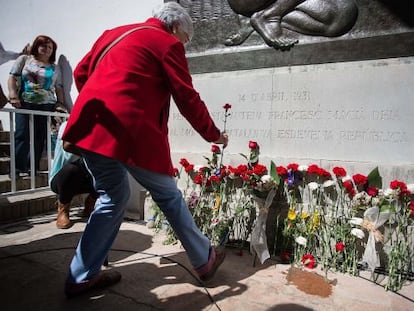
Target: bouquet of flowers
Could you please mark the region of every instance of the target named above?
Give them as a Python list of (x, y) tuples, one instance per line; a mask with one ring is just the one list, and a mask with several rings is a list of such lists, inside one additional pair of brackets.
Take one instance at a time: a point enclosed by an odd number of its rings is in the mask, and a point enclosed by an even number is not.
[[(382, 189), (382, 180), (377, 167), (367, 175), (355, 174), (350, 177), (344, 167), (335, 166), (329, 171), (315, 164), (307, 165), (291, 163), (286, 166), (277, 166), (272, 160), (269, 167), (259, 163), (260, 146), (256, 141), (248, 141), (249, 154), (240, 154), (246, 162), (236, 166), (224, 165), (224, 149), (216, 145), (211, 146), (211, 157), (204, 156), (205, 165), (194, 165), (184, 158), (180, 160), (180, 169), (176, 169), (176, 179), (184, 181), (182, 189), (184, 197), (196, 223), (204, 234), (208, 236), (214, 245), (236, 246), (242, 249), (249, 244), (252, 252), (258, 255), (262, 262), (276, 253), (282, 262), (289, 262), (310, 269), (320, 266), (326, 273), (331, 270), (357, 275), (361, 269), (369, 270), (374, 275), (380, 273), (387, 275), (386, 290), (399, 291), (406, 281), (413, 279), (414, 255), (413, 246), (414, 220), (414, 203), (413, 196), (414, 186), (398, 180), (392, 181), (387, 189)], [(167, 225), (167, 243), (177, 242), (173, 232)], [(166, 222), (159, 211), (155, 229), (159, 230)], [(231, 104), (223, 105), (225, 111), (224, 128), (230, 114)]]

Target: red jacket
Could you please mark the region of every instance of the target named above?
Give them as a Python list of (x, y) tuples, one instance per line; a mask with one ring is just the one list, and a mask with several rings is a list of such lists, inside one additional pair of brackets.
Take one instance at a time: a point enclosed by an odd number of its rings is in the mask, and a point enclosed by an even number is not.
[[(104, 32), (74, 70), (74, 77), (79, 93), (62, 138), (80, 147), (123, 162), (135, 166), (163, 174), (173, 174), (168, 137), (168, 123), (171, 95), (180, 112), (197, 132), (208, 142), (216, 141), (220, 135), (220, 131), (214, 123), (204, 103), (193, 87), (183, 44), (167, 31), (162, 22), (154, 18), (150, 18), (144, 23), (118, 27)], [(140, 29), (130, 34), (114, 46), (103, 58), (93, 72), (93, 66), (102, 51), (121, 34), (140, 25), (150, 25), (159, 29)]]

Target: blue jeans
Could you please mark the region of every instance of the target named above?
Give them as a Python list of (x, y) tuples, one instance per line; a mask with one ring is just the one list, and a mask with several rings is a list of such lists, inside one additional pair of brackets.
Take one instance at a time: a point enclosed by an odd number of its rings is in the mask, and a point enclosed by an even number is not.
[(194, 222), (193, 218), (173, 177), (149, 171), (136, 167), (130, 166), (115, 160), (87, 151), (83, 151), (83, 156), (94, 180), (94, 186), (99, 196), (93, 211), (80, 240), (70, 266), (68, 282), (79, 283), (98, 274), (116, 237), (123, 219), (126, 205), (130, 194), (127, 172), (139, 183), (149, 191), (155, 203), (160, 207), (185, 249), (192, 265), (196, 269), (207, 264), (211, 245), (209, 239), (203, 235)]
[[(17, 172), (26, 172), (29, 167), (30, 155), (29, 157), (30, 148), (29, 119), (30, 115), (24, 114), (16, 113), (15, 122), (15, 164)], [(46, 140), (47, 132), (47, 116), (34, 115), (34, 146), (35, 170), (37, 171), (39, 168), (40, 159), (42, 155)], [(42, 111), (55, 111), (55, 104), (34, 104), (23, 102), (21, 102), (22, 109)]]

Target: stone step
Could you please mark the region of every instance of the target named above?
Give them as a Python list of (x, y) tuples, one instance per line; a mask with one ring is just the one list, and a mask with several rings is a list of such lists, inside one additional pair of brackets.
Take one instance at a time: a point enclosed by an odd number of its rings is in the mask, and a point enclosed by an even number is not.
[(0, 157), (0, 175), (7, 175), (10, 171), (10, 158), (8, 157)]
[[(56, 207), (57, 195), (49, 189), (39, 189), (41, 190), (30, 191), (23, 193), (8, 195), (4, 195), (0, 194), (0, 224), (42, 214), (52, 212), (56, 212)], [(84, 206), (84, 201), (88, 194), (78, 194), (80, 195), (75, 195), (71, 202), (71, 211), (77, 208), (83, 210)]]
[[(48, 187), (47, 158), (42, 158), (40, 164), (40, 170), (39, 175), (35, 177), (35, 186), (42, 189), (33, 190), (12, 194), (8, 193), (11, 191), (11, 181), (8, 175), (10, 171), (10, 132), (0, 131), (0, 222), (6, 222), (24, 218), (41, 214), (56, 210), (55, 201), (56, 203), (56, 194), (51, 191)], [(30, 189), (31, 185), (30, 176), (25, 176), (17, 179), (16, 187), (18, 191)]]
[[(10, 170), (10, 158), (7, 156), (3, 156), (5, 157), (0, 156), (0, 175), (5, 175), (9, 174)], [(40, 171), (46, 171), (48, 170), (47, 157), (46, 159), (45, 157), (40, 160)]]
[(56, 194), (51, 191), (52, 190), (46, 189), (47, 190), (41, 189), (43, 190), (37, 190), (32, 192), (22, 193), (11, 195), (0, 195), (0, 222), (6, 222), (14, 220), (20, 219), (45, 213), (55, 210)]
[(0, 156), (10, 156), (10, 146), (9, 142), (0, 142)]
[(1, 131), (0, 132), (0, 142), (8, 142), (6, 143), (10, 142), (10, 134), (9, 132)]
[[(17, 178), (16, 187), (17, 191), (21, 190), (25, 190), (30, 189), (31, 185), (31, 180), (29, 175), (26, 176)], [(42, 171), (36, 176), (35, 177), (35, 187), (38, 188), (43, 187), (47, 187), (48, 185), (48, 176), (47, 171)], [(7, 175), (0, 175), (0, 193), (6, 193), (11, 191), (11, 180), (9, 176)]]

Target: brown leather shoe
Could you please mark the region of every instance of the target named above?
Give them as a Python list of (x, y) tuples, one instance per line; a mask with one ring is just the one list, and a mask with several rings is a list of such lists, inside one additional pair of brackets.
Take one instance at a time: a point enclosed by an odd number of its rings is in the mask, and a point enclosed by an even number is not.
[(196, 270), (198, 274), (200, 279), (204, 282), (211, 280), (214, 276), (217, 270), (224, 260), (226, 255), (224, 249), (221, 250), (217, 248), (216, 249), (212, 248), (211, 247), (210, 253), (210, 257), (208, 263), (201, 267)]
[(117, 283), (121, 280), (122, 276), (118, 271), (114, 271), (104, 270), (106, 271), (101, 271), (98, 275), (89, 280), (86, 280), (81, 283), (71, 283), (67, 282), (65, 285), (65, 294), (67, 298), (72, 298), (83, 294), (94, 289), (100, 289), (108, 287), (113, 285)]
[(70, 207), (70, 203), (66, 204), (64, 204), (59, 201), (57, 201), (57, 207), (58, 211), (56, 223), (57, 228), (62, 229), (66, 229), (70, 228), (73, 224), (70, 220), (69, 215)]

